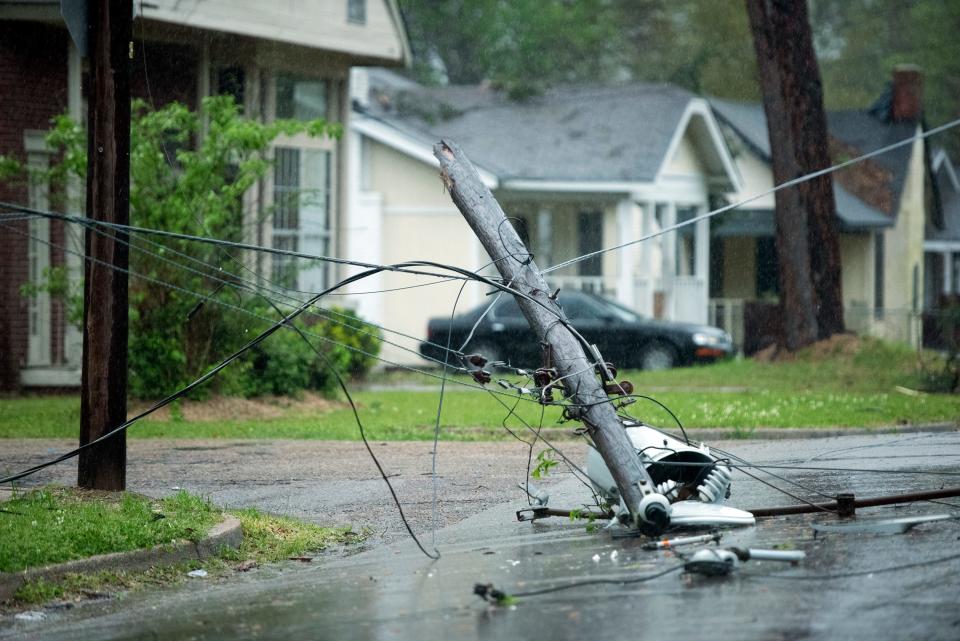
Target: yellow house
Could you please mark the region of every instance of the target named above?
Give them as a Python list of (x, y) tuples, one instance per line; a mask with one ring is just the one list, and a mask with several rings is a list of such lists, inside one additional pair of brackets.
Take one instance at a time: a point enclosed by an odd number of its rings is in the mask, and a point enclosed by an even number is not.
[[(925, 140), (917, 135), (922, 132), (919, 73), (913, 68), (898, 68), (888, 91), (869, 109), (828, 112), (829, 143), (834, 161), (842, 161), (913, 137), (911, 143), (834, 174), (834, 192), (840, 231), (843, 299), (846, 327), (856, 332), (919, 345), (922, 338), (921, 315), (924, 299), (924, 229), (933, 205), (929, 188), (930, 170)], [(724, 326), (747, 351), (758, 349), (775, 339), (776, 311), (778, 287), (773, 215), (774, 201), (772, 194), (712, 223), (713, 253), (710, 312), (712, 322)], [(745, 187), (728, 195), (730, 202), (737, 202), (773, 186), (766, 120), (761, 105), (712, 100), (711, 104), (723, 124)]]
[[(515, 102), (489, 86), (424, 87), (384, 70), (369, 70), (354, 78), (355, 98), (349, 138), (351, 166), (348, 194), (350, 204), (347, 256), (370, 263), (392, 263), (424, 258), (494, 273), (482, 248), (443, 188), (431, 147), (443, 137), (460, 144), (504, 208), (553, 287), (599, 292), (652, 317), (701, 323), (707, 320), (710, 256), (709, 226), (707, 221), (555, 270), (548, 269), (569, 259), (646, 236), (707, 211), (724, 194), (744, 188), (708, 102), (673, 85), (637, 83), (612, 87), (584, 86), (556, 88), (524, 102)], [(471, 284), (461, 292), (457, 282), (427, 284), (422, 278), (386, 272), (353, 288), (360, 315), (397, 331), (386, 336), (402, 347), (415, 349), (429, 318), (466, 310), (487, 299), (485, 288)], [(401, 364), (419, 358), (397, 346), (384, 345), (384, 358)]]

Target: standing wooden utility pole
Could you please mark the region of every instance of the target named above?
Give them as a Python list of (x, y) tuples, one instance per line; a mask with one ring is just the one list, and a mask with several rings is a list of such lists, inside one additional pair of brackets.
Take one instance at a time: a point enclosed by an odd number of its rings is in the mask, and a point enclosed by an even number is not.
[[(86, 212), (91, 219), (126, 225), (129, 219), (129, 168), (130, 122), (129, 50), (132, 30), (132, 0), (88, 0), (90, 87), (88, 110), (88, 158)], [(89, 443), (126, 421), (128, 309), (127, 274), (129, 253), (124, 232), (102, 227), (97, 231), (87, 230), (84, 293), (84, 322), (80, 444)], [(116, 491), (125, 489), (126, 459), (125, 433), (121, 433), (79, 454), (78, 483), (80, 487)]]
[(505, 283), (539, 301), (542, 305), (516, 295), (516, 300), (539, 340), (551, 348), (556, 369), (574, 406), (580, 409), (580, 417), (608, 467), (633, 521), (631, 525), (638, 527), (651, 534), (657, 534), (669, 524), (669, 509), (663, 497), (656, 494), (650, 477), (640, 463), (610, 400), (597, 379), (592, 361), (586, 357), (581, 342), (558, 320), (567, 321), (564, 312), (549, 295), (548, 286), (512, 226), (505, 223), (505, 214), (468, 159), (455, 144), (443, 141), (434, 146), (434, 155), (439, 159), (443, 178), (453, 200), (496, 265)]

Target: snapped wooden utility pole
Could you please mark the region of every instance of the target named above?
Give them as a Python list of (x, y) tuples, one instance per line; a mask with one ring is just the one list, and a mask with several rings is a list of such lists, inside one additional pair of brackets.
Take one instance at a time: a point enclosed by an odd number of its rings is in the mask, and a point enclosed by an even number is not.
[(538, 301), (534, 302), (521, 296), (515, 296), (521, 310), (540, 341), (552, 350), (552, 361), (571, 401), (609, 469), (632, 520), (631, 525), (653, 534), (663, 530), (669, 523), (669, 508), (661, 496), (656, 494), (652, 481), (640, 462), (608, 396), (597, 378), (593, 361), (586, 356), (582, 344), (564, 324), (566, 320), (563, 310), (550, 295), (548, 286), (513, 227), (506, 223), (505, 214), (488, 188), (482, 183), (476, 170), (457, 145), (446, 140), (434, 146), (434, 155), (438, 158), (444, 182), (458, 208), (479, 239), (496, 266), (504, 283)]
[[(91, 87), (88, 104), (88, 153), (86, 213), (91, 219), (123, 225), (129, 224), (130, 87), (129, 78), (132, 7), (131, 0), (87, 0), (87, 12)], [(86, 231), (86, 253), (89, 259), (85, 266), (80, 445), (89, 443), (126, 421), (128, 312), (127, 268), (129, 255), (125, 231), (101, 227)], [(122, 432), (79, 454), (78, 483), (80, 487), (116, 491), (125, 489), (126, 457), (126, 434)]]

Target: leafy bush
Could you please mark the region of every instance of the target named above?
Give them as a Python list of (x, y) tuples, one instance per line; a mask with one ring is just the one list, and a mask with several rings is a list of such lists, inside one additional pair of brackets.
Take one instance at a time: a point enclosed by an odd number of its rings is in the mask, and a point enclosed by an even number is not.
[[(320, 120), (305, 122), (286, 120), (264, 123), (243, 118), (232, 98), (223, 96), (204, 99), (199, 113), (175, 102), (156, 111), (140, 100), (132, 104), (130, 218), (132, 225), (186, 234), (234, 240), (242, 239), (243, 195), (271, 170), (270, 147), (279, 135), (339, 136), (340, 126)], [(128, 394), (143, 398), (163, 397), (197, 378), (269, 325), (243, 311), (268, 319), (277, 316), (257, 295), (244, 297), (218, 280), (221, 269), (242, 270), (221, 248), (175, 239), (157, 239), (136, 233), (131, 239), (129, 293)], [(230, 366), (201, 395), (213, 390), (236, 395), (289, 394), (302, 389), (331, 390), (334, 381), (322, 359), (293, 331), (283, 328)], [(86, 172), (85, 131), (67, 116), (58, 116), (46, 141), (61, 160), (41, 175), (10, 158), (0, 157), (0, 178), (8, 181), (18, 175), (49, 181), (56, 206), (72, 207), (62, 199), (68, 180), (83, 178)], [(338, 370), (359, 376), (371, 367), (373, 358), (334, 343), (341, 343), (376, 355), (379, 343), (352, 311), (336, 310), (338, 316), (301, 326), (334, 342), (311, 339)], [(27, 296), (43, 291), (62, 298), (76, 298), (61, 267), (48, 272), (42, 282), (28, 284), (22, 291)], [(200, 300), (192, 291), (209, 297)], [(83, 315), (71, 314), (77, 322)]]

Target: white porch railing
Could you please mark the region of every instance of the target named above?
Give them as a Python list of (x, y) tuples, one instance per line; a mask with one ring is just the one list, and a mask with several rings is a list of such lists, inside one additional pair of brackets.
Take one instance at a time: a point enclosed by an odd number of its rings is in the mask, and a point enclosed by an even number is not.
[(726, 298), (714, 298), (709, 300), (708, 309), (708, 324), (721, 328), (730, 334), (737, 349), (741, 351), (744, 343), (744, 299)]
[[(846, 306), (844, 310), (844, 318), (846, 329), (860, 336), (872, 336), (895, 342), (905, 343), (912, 346), (919, 346), (922, 333), (922, 318), (920, 314), (911, 310), (899, 309), (886, 309), (879, 313), (874, 309), (855, 304)], [(730, 333), (736, 346), (742, 350), (745, 337), (745, 320), (744, 311), (747, 300), (731, 298), (714, 298), (709, 301), (707, 322)]]
[(704, 323), (707, 319), (707, 292), (705, 279), (695, 276), (678, 276), (673, 279), (672, 286), (673, 308), (673, 320), (685, 322)]
[(617, 289), (616, 288), (615, 279), (602, 276), (562, 276), (551, 275), (546, 279), (551, 288), (557, 288), (576, 291), (582, 291), (607, 296), (611, 298), (616, 298)]

